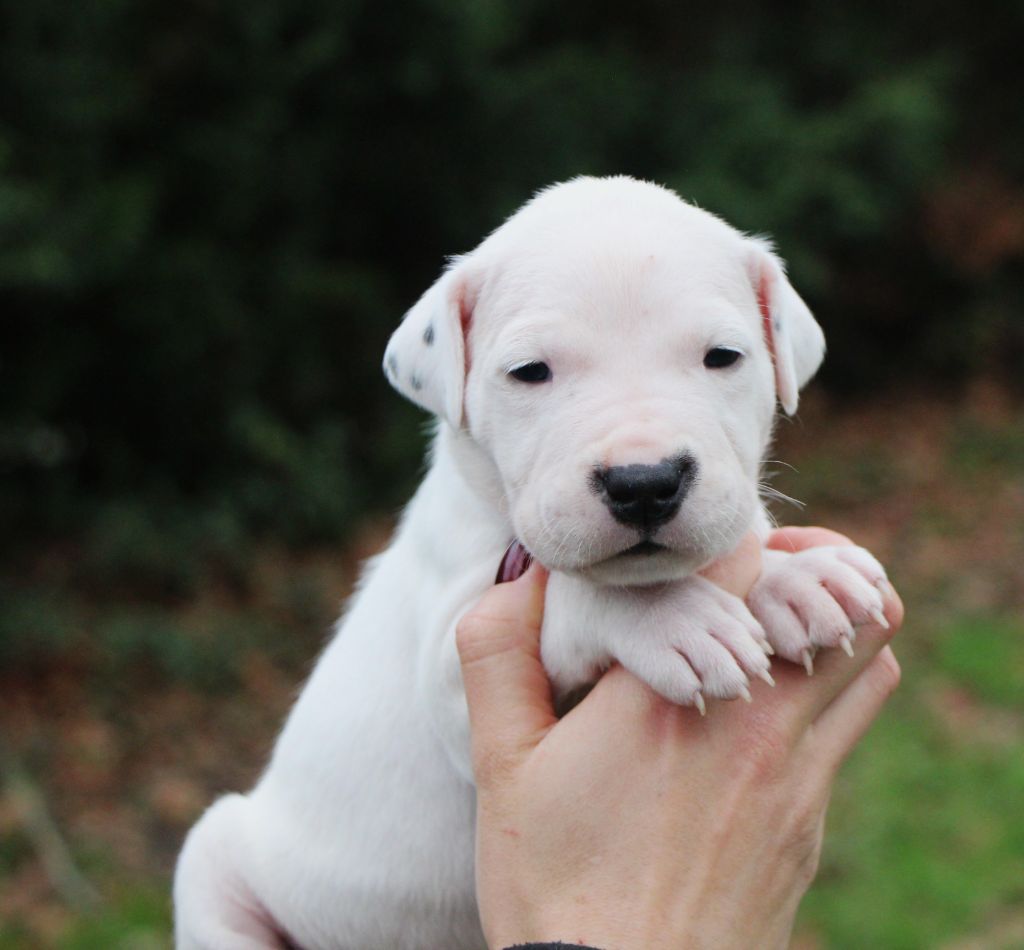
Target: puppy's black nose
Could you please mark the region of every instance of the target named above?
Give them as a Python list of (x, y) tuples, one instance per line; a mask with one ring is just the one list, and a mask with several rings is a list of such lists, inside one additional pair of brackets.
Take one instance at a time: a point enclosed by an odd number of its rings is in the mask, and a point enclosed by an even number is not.
[(593, 478), (595, 487), (601, 494), (613, 517), (621, 523), (635, 526), (647, 531), (656, 529), (671, 519), (677, 512), (696, 477), (697, 463), (690, 455), (684, 455), (652, 465), (637, 464), (595, 469)]

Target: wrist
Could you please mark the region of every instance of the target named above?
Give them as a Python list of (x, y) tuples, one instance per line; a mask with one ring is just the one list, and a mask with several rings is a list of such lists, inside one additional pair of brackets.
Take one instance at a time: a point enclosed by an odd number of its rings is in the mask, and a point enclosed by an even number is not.
[[(678, 940), (667, 940), (665, 934), (653, 932), (650, 927), (636, 927), (637, 920), (612, 920), (596, 906), (589, 906), (590, 914), (551, 915), (546, 918), (547, 923), (539, 924), (534, 913), (523, 919), (506, 921), (506, 926), (494, 929), (485, 929), (488, 947), (492, 950), (547, 950), (555, 948), (569, 950), (670, 950), (679, 946)], [(630, 918), (628, 912), (622, 917)]]

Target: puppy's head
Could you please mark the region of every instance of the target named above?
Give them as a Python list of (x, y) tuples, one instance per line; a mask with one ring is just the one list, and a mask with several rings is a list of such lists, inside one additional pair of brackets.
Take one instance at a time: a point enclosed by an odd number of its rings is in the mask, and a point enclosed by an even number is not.
[(824, 336), (765, 241), (749, 238), (662, 188), (626, 178), (580, 179), (544, 190), (471, 253), (457, 260), (406, 316), (385, 353), (385, 372), (398, 391), (468, 434), (494, 465), (517, 537), (546, 566), (610, 584), (651, 584), (684, 576), (733, 549), (756, 516), (760, 465), (770, 437), (776, 398), (787, 413), (795, 412), (799, 390), (814, 373), (824, 354)]

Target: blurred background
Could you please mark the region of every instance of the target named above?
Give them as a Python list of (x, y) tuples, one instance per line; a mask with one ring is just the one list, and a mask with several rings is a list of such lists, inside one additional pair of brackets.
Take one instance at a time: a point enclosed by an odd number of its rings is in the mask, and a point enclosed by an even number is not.
[(775, 508), (780, 522), (829, 524), (869, 546), (886, 562), (907, 603), (902, 688), (838, 781), (819, 881), (801, 910), (797, 948), (1024, 948), (1024, 66), (1024, 4), (1010, 1), (797, 3), (780, 12), (746, 0), (701, 4), (640, 0), (622, 5), (531, 0), (218, 0), (0, 1), (0, 947), (151, 948), (169, 943), (168, 879), (184, 832), (216, 793), (250, 785), (365, 556), (380, 547), (421, 469), (425, 419), (388, 388), (379, 370), (384, 343), (403, 312), (439, 273), (445, 255), (466, 251), (540, 186), (579, 174), (628, 173), (664, 183), (743, 229), (771, 234), (830, 340), (829, 359), (794, 420), (781, 423), (772, 485), (807, 505)]

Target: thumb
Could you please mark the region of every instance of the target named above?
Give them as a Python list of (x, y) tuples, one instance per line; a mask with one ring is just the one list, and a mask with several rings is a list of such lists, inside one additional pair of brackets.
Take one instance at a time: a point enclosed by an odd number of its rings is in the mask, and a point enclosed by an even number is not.
[(516, 581), (496, 585), (483, 596), (477, 605), (460, 619), (455, 631), (469, 711), (474, 757), (477, 763), (519, 754), (532, 749), (555, 722), (549, 683), (540, 658), (540, 637), (547, 573), (541, 566), (535, 564)]
[(704, 577), (721, 588), (744, 600), (758, 579), (762, 566), (762, 544), (757, 535), (752, 531), (747, 533), (733, 551), (702, 569), (699, 573)]

